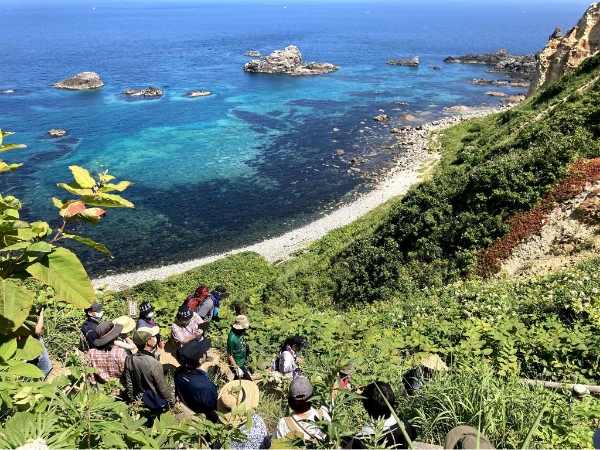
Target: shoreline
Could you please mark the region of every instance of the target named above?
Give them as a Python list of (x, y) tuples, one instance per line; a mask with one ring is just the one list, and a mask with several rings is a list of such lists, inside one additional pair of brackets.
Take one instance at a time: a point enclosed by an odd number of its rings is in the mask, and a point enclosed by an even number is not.
[(444, 110), (449, 116), (414, 127), (401, 136), (398, 145), (405, 149), (395, 166), (372, 190), (361, 195), (355, 200), (301, 227), (276, 237), (268, 238), (257, 243), (218, 254), (138, 271), (100, 277), (91, 280), (95, 289), (105, 288), (114, 291), (132, 287), (145, 281), (163, 280), (172, 275), (178, 274), (235, 254), (249, 251), (259, 253), (267, 262), (272, 263), (289, 258), (292, 253), (308, 245), (333, 230), (349, 224), (392, 198), (405, 194), (411, 186), (421, 181), (426, 172), (421, 169), (434, 166), (439, 159), (440, 154), (428, 151), (428, 137), (431, 132), (440, 130), (474, 117), (480, 117), (507, 109), (507, 107), (456, 107)]

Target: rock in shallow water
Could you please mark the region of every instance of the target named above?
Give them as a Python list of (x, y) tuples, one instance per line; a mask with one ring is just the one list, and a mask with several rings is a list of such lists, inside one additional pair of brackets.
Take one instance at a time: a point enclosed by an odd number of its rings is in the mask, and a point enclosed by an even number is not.
[(163, 95), (163, 90), (157, 87), (149, 86), (148, 88), (140, 90), (130, 89), (124, 91), (123, 94), (133, 96), (156, 97)]
[(301, 75), (314, 75), (323, 74), (338, 70), (340, 68), (330, 63), (314, 63), (316, 62), (305, 63), (299, 50), (296, 46), (291, 45), (282, 50), (276, 50), (261, 60), (252, 60), (244, 65), (244, 72), (276, 74)]
[(104, 86), (104, 84), (100, 79), (99, 75), (95, 72), (81, 72), (71, 78), (68, 78), (57, 83), (53, 85), (54, 88), (61, 89), (76, 90), (95, 89)]

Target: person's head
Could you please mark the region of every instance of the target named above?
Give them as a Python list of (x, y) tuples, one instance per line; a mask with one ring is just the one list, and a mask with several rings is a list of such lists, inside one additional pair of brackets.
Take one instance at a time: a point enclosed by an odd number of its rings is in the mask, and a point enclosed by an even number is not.
[(207, 297), (210, 293), (210, 292), (207, 286), (203, 285), (200, 285), (195, 291), (194, 296), (199, 299), (202, 300)]
[(158, 345), (158, 338), (160, 330), (158, 326), (152, 327), (140, 327), (133, 335), (133, 341), (140, 351), (144, 350), (152, 353), (156, 352)]
[(98, 337), (94, 341), (94, 345), (99, 349), (112, 347), (113, 343), (121, 333), (124, 325), (114, 323), (109, 321), (105, 321), (98, 324), (96, 331)]
[(447, 433), (444, 448), (447, 449), (494, 449), (494, 447), (487, 438), (474, 427), (462, 425), (454, 428)]
[(355, 371), (356, 370), (354, 364), (350, 364), (346, 366), (339, 370), (338, 375), (342, 381), (345, 380), (349, 380), (351, 376)]
[(96, 319), (100, 319), (103, 315), (103, 306), (100, 302), (94, 301), (90, 307), (89, 307), (84, 310), (85, 314), (89, 317), (92, 317)]
[(369, 416), (375, 419), (388, 419), (391, 415), (391, 410), (387, 403), (394, 409), (395, 407), (395, 395), (391, 387), (388, 383), (381, 381), (377, 381), (366, 386), (362, 394), (363, 398), (362, 403)]
[(248, 328), (249, 328), (250, 324), (246, 316), (244, 315), (237, 315), (234, 323), (232, 326), (233, 329), (236, 334), (241, 334), (245, 333)]
[(289, 388), (288, 397), (288, 404), (293, 411), (300, 414), (306, 412), (311, 409), (312, 405), (310, 399), (313, 394), (313, 387), (309, 380), (305, 377), (299, 376), (292, 381)]
[(225, 287), (221, 285), (219, 285), (215, 287), (215, 289), (210, 293), (215, 297), (220, 300), (223, 300), (229, 297), (230, 295), (227, 291)]
[(283, 345), (281, 350), (285, 350), (286, 346), (290, 345), (289, 346), (290, 348), (296, 352), (298, 352), (303, 348), (307, 347), (309, 345), (306, 341), (302, 336), (298, 335), (294, 335), (293, 337), (287, 339)]
[(192, 317), (192, 312), (188, 305), (183, 305), (179, 307), (176, 317), (176, 320), (179, 324), (183, 326), (187, 325), (190, 321)]
[[(230, 423), (235, 420), (239, 423), (245, 423), (247, 419), (247, 412), (254, 412), (258, 408), (259, 402), (259, 388), (254, 382), (247, 380), (235, 380), (225, 384), (218, 393), (217, 406), (217, 411), (223, 414), (220, 418), (223, 423)], [(231, 411), (235, 409), (236, 415)]]
[(131, 317), (127, 316), (121, 316), (111, 321), (115, 324), (119, 324), (123, 326), (123, 328), (121, 332), (121, 336), (125, 336), (135, 329), (135, 322)]
[(429, 354), (422, 358), (420, 365), (421, 365), (423, 376), (423, 378), (430, 378), (437, 372), (447, 371), (448, 367), (438, 354)]
[(195, 339), (193, 339), (177, 350), (176, 356), (181, 365), (187, 370), (193, 370), (200, 367), (207, 359), (207, 353), (211, 346), (211, 342), (207, 339), (203, 339), (199, 341)]
[(140, 317), (142, 318), (146, 318), (150, 319), (152, 318), (154, 313), (154, 309), (150, 302), (146, 301), (145, 301), (140, 304), (139, 313)]

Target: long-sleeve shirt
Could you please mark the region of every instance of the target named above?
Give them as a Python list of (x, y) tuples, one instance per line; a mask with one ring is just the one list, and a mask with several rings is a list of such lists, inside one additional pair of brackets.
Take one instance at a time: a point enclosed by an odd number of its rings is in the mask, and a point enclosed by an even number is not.
[(168, 384), (164, 374), (162, 364), (150, 353), (142, 350), (128, 357), (125, 364), (125, 385), (127, 394), (130, 401), (134, 401), (146, 391), (149, 390), (165, 399), (170, 406), (175, 405), (175, 397), (174, 390)]
[(108, 349), (102, 349), (94, 348), (89, 350), (87, 356), (89, 364), (96, 369), (95, 380), (100, 383), (105, 383), (112, 378), (122, 381), (125, 367), (125, 361), (127, 357), (127, 353), (124, 349), (114, 345)]
[(181, 346), (181, 341), (194, 337), (194, 333), (198, 330), (199, 326), (203, 322), (199, 315), (194, 312), (189, 322), (184, 326), (177, 323), (172, 323), (172, 336), (175, 341)]

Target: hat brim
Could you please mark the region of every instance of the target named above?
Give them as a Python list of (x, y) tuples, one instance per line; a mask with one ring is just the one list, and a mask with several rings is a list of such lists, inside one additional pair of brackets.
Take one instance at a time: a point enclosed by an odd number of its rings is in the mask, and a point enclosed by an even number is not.
[(447, 365), (445, 364), (437, 354), (433, 354), (428, 356), (421, 361), (421, 365), (432, 370), (439, 371), (447, 371), (448, 369)]
[(220, 418), (222, 422), (229, 422), (235, 417), (239, 417), (244, 423), (246, 420), (246, 415), (234, 414), (230, 410), (223, 402), (223, 394), (229, 392), (227, 391), (240, 385), (244, 392), (243, 401), (237, 406), (245, 405), (246, 412), (255, 411), (259, 404), (259, 397), (260, 395), (258, 386), (253, 381), (245, 380), (235, 380), (225, 384), (218, 393), (217, 404), (217, 411), (225, 416)]
[(126, 334), (134, 330), (136, 325), (136, 323), (131, 317), (127, 316), (123, 316), (111, 321), (115, 324), (119, 324), (123, 325), (123, 328), (121, 332), (122, 334)]
[(103, 336), (99, 338), (94, 340), (94, 345), (97, 347), (101, 347), (109, 343), (117, 338), (122, 332), (123, 326), (120, 324), (114, 324), (113, 328), (110, 332)]
[(220, 300), (222, 300), (227, 298), (231, 295), (227, 292), (223, 293), (212, 292), (212, 294)]

